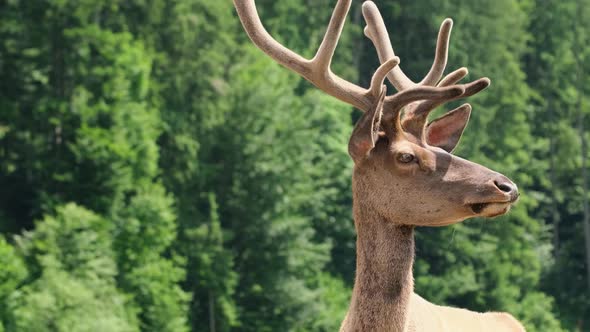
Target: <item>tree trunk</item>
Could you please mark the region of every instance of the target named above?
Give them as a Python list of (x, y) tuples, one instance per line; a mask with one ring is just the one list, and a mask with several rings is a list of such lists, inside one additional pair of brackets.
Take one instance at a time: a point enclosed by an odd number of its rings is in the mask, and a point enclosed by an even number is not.
[[(588, 289), (590, 293), (590, 205), (588, 201), (589, 197), (588, 192), (588, 182), (587, 161), (588, 155), (587, 148), (588, 150), (584, 129), (584, 115), (581, 103), (578, 103), (579, 109), (578, 108), (579, 115), (578, 119), (580, 140), (581, 144), (581, 159), (582, 157), (581, 168), (582, 189), (583, 197), (583, 220), (585, 241), (586, 253), (586, 261), (587, 273)], [(581, 97), (579, 97), (580, 101)]]
[[(556, 142), (553, 134), (549, 134), (549, 156), (550, 160), (549, 167), (549, 176), (552, 190), (551, 197), (551, 215), (553, 230), (553, 251), (554, 259), (558, 260), (559, 244), (560, 246), (559, 229), (560, 217), (558, 207), (559, 203), (557, 199), (557, 188), (559, 188), (556, 176), (555, 154), (556, 147), (555, 149)], [(554, 106), (552, 97), (549, 97), (548, 104), (548, 110), (551, 126), (556, 123)], [(555, 133), (556, 129), (551, 131)]]
[[(581, 147), (581, 168), (583, 216), (584, 236), (585, 240), (586, 258), (586, 268), (587, 274), (588, 292), (590, 292), (590, 206), (588, 200), (588, 185), (587, 162), (588, 153), (587, 150), (587, 143), (585, 133), (583, 103), (583, 92), (585, 88), (584, 84), (583, 61), (580, 52), (574, 52), (577, 70), (576, 71), (576, 78), (578, 94), (577, 104), (578, 116), (578, 125)], [(577, 3), (577, 18), (574, 26), (576, 46), (584, 45), (580, 35), (580, 27), (583, 21), (582, 14), (582, 6), (579, 0)]]
[(209, 290), (208, 294), (209, 306), (209, 330), (210, 332), (214, 332), (216, 331), (215, 320), (215, 306), (214, 295), (212, 290)]

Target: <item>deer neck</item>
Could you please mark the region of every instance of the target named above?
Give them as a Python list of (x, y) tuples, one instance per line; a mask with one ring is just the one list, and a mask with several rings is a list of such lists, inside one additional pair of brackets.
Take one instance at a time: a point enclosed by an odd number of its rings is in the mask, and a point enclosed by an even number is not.
[(406, 330), (409, 303), (413, 290), (413, 275), (412, 271), (414, 256), (414, 231), (412, 226), (404, 226), (398, 222), (383, 217), (373, 210), (355, 202), (354, 211), (355, 223), (357, 234), (357, 252), (356, 275), (350, 309), (343, 327), (342, 331), (393, 331), (400, 332)]

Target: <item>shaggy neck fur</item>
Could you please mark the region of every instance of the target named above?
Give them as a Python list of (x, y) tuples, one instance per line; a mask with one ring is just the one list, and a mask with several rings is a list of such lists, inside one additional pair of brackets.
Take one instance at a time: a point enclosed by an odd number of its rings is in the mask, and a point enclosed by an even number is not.
[(408, 311), (411, 294), (413, 293), (413, 276), (412, 271), (414, 256), (414, 231), (412, 226), (403, 226), (392, 220), (388, 220), (356, 200), (354, 208), (354, 215), (357, 234), (357, 252), (356, 277), (349, 311), (340, 331), (404, 331), (408, 323)]

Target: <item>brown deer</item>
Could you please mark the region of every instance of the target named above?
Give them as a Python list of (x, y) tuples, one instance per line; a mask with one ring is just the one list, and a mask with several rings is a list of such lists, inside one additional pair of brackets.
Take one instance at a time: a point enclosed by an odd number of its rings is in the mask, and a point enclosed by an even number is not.
[[(264, 28), (257, 13), (254, 0), (233, 0), (239, 17), (251, 40), (263, 51), (277, 62), (302, 76), (320, 89), (364, 112), (353, 131), (349, 143), (349, 153), (355, 164), (353, 175), (353, 211), (357, 236), (357, 270), (350, 307), (339, 331), (524, 331), (522, 325), (507, 313), (479, 313), (431, 304), (413, 292), (414, 228), (418, 226), (441, 226), (453, 224), (472, 217), (492, 217), (506, 213), (519, 196), (516, 185), (503, 175), (451, 154), (457, 144), (470, 116), (471, 108), (467, 103), (428, 124), (427, 117), (434, 108), (446, 102), (475, 94), (490, 85), (489, 79), (483, 78), (467, 84), (455, 84), (467, 75), (467, 69), (460, 68), (441, 79), (447, 61), (448, 43), (453, 22), (449, 18), (441, 25), (433, 65), (423, 80), (417, 84), (408, 79), (399, 67), (399, 58), (395, 56), (382, 18), (374, 3), (366, 1), (362, 8), (367, 25), (365, 33), (375, 46), (382, 64), (374, 73), (369, 88), (365, 89), (343, 79), (331, 72), (330, 64), (352, 0), (338, 0), (324, 37), (313, 59), (306, 59), (286, 48), (273, 39)], [(399, 92), (387, 96), (384, 83), (385, 76)]]

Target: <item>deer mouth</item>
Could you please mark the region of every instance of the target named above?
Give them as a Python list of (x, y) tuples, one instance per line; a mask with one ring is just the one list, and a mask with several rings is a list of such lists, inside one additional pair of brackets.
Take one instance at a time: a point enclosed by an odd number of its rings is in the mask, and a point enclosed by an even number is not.
[(486, 217), (493, 217), (497, 216), (502, 215), (508, 212), (513, 204), (518, 200), (518, 196), (517, 198), (506, 201), (498, 202), (485, 202), (469, 204), (470, 209), (474, 214)]
[(485, 207), (489, 205), (491, 203), (476, 203), (470, 205), (471, 210), (476, 214), (478, 214), (482, 212), (485, 208)]

